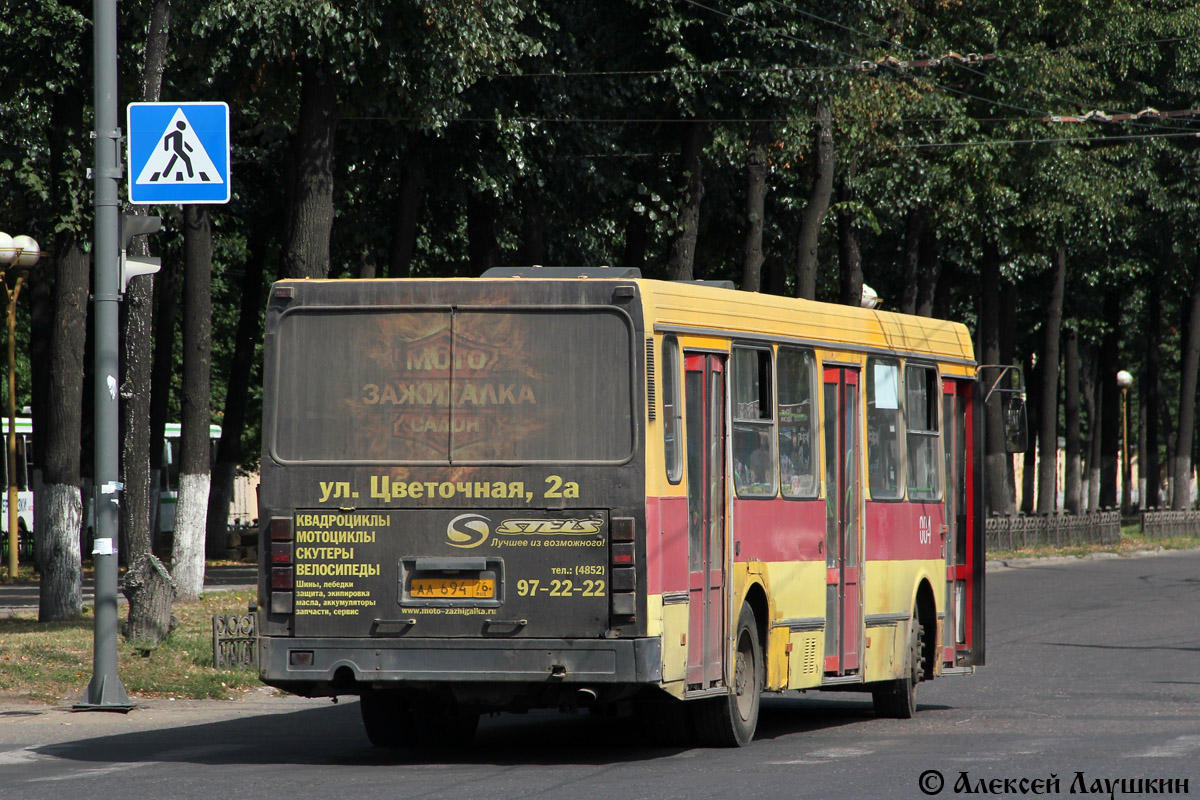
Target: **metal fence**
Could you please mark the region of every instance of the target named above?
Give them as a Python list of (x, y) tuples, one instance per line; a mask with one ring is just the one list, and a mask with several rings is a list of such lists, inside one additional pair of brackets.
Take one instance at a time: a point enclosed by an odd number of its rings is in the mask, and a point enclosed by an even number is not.
[(1119, 509), (1083, 514), (1066, 514), (1002, 516), (994, 516), (987, 519), (985, 525), (986, 550), (1015, 550), (1036, 546), (1069, 546), (1089, 544), (1119, 544), (1121, 537), (1121, 521)]
[(215, 615), (212, 620), (213, 624), (213, 645), (214, 665), (215, 669), (255, 668), (258, 664), (257, 633), (254, 614), (230, 614), (228, 615)]
[(1193, 536), (1200, 535), (1200, 510), (1183, 510), (1179, 511), (1146, 511), (1141, 514), (1141, 531), (1144, 536), (1152, 538), (1165, 538), (1175, 536)]

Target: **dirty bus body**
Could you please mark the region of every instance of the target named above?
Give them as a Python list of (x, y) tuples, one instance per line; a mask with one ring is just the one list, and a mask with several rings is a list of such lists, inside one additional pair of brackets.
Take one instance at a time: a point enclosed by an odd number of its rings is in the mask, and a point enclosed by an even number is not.
[(446, 742), (468, 738), (482, 711), (623, 706), (654, 714), (683, 710), (704, 742), (737, 746), (752, 739), (760, 690), (818, 688), (871, 691), (882, 714), (911, 716), (917, 681), (982, 664), (982, 541), (977, 463), (980, 389), (966, 331), (961, 325), (688, 284), (641, 280), (636, 270), (532, 268), (471, 279), (288, 281), (273, 286), (267, 317), (262, 485), (261, 674), (266, 683), (306, 696), (360, 694), (366, 732), (377, 745)]

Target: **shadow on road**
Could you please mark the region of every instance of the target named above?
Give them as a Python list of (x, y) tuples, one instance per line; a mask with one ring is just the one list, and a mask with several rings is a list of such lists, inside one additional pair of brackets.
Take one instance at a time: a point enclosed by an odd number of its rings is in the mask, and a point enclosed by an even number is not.
[[(637, 717), (610, 718), (541, 710), (524, 715), (504, 714), (483, 718), (474, 741), (454, 749), (383, 749), (370, 746), (362, 727), (357, 701), (351, 701), (284, 713), (264, 713), (213, 722), (87, 738), (31, 748), (40, 754), (78, 762), (115, 764), (179, 762), (212, 766), (275, 764), (386, 766), (400, 764), (514, 766), (523, 765), (578, 765), (593, 766), (648, 761), (673, 756), (690, 748), (666, 745)], [(756, 739), (767, 740), (877, 720), (869, 700), (768, 696), (764, 700)]]

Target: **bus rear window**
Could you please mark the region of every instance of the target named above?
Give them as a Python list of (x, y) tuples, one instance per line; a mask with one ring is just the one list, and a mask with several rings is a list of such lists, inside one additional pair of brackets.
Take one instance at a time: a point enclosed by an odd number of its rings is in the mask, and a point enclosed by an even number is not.
[(394, 463), (439, 463), (573, 461), (625, 461), (633, 451), (632, 330), (627, 315), (612, 309), (585, 308), (520, 310), (483, 308), (367, 309), (299, 308), (282, 316), (276, 326), (272, 455), (281, 462)]

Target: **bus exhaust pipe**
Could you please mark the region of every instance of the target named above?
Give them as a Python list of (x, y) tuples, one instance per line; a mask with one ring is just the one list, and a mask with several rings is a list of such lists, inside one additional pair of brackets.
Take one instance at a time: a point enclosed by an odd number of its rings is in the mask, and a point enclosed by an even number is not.
[(587, 687), (582, 687), (577, 690), (576, 698), (579, 705), (589, 707), (597, 701), (598, 697), (596, 691)]

